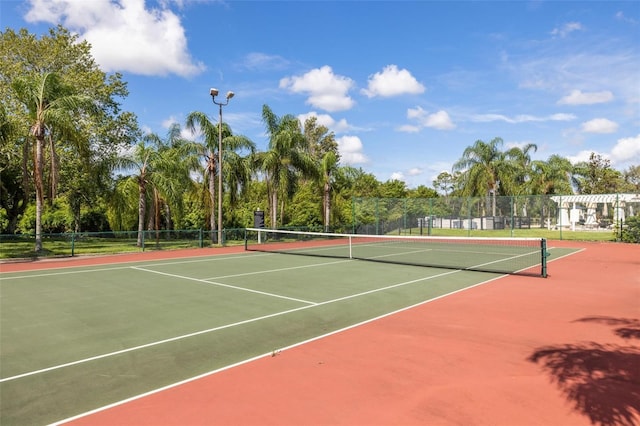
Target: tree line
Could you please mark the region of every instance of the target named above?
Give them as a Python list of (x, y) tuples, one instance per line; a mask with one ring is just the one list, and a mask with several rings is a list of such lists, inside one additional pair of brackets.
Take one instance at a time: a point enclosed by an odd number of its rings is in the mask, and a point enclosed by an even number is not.
[[(623, 172), (613, 169), (608, 160), (594, 153), (588, 162), (572, 165), (568, 159), (553, 154), (545, 161), (531, 160), (537, 145), (507, 148), (499, 137), (487, 142), (479, 140), (465, 150), (450, 172), (442, 172), (431, 184), (410, 188), (397, 179), (383, 182), (361, 168), (342, 165), (334, 133), (311, 117), (303, 123), (292, 114), (278, 115), (266, 104), (260, 111), (268, 139), (267, 149), (260, 152), (249, 138), (234, 133), (228, 124), (213, 122), (205, 112), (191, 111), (183, 124), (173, 124), (166, 135), (143, 134), (134, 113), (122, 110), (119, 102), (128, 95), (127, 85), (119, 73), (108, 74), (101, 71), (90, 54), (90, 45), (60, 25), (39, 38), (25, 30), (0, 32), (0, 143), (0, 234), (27, 233), (36, 234), (36, 251), (40, 251), (42, 233), (137, 230), (141, 239), (143, 229), (210, 229), (212, 242), (217, 242), (214, 230), (252, 226), (254, 209), (267, 211), (267, 227), (300, 226), (337, 230), (351, 222), (352, 197), (427, 198), (442, 196), (492, 196), (495, 211), (495, 196), (640, 191), (640, 166), (634, 166)], [(223, 194), (223, 223), (217, 223), (217, 191)], [(222, 171), (218, 162), (218, 130), (222, 133)], [(222, 187), (218, 187), (219, 172), (223, 178)]]

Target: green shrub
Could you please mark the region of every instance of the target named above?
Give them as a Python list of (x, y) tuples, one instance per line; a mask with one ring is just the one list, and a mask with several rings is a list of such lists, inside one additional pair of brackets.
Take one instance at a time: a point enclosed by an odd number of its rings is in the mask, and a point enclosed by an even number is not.
[(621, 239), (623, 242), (636, 243), (640, 243), (640, 216), (628, 217), (625, 223), (625, 227), (624, 227), (622, 232)]

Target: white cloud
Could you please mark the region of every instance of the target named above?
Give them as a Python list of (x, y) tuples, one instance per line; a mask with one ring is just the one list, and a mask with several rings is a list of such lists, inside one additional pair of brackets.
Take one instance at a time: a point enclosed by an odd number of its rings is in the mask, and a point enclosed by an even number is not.
[[(187, 129), (187, 127), (180, 125), (180, 137), (190, 140), (195, 140), (201, 137), (202, 133), (200, 127), (196, 126), (193, 132)], [(174, 116), (172, 115), (165, 119), (161, 122), (161, 126), (165, 129), (169, 129), (175, 124), (180, 124), (180, 120), (179, 120)], [(159, 136), (163, 137), (166, 135), (161, 135)]]
[(315, 107), (331, 112), (351, 109), (355, 102), (348, 94), (349, 90), (354, 86), (354, 82), (350, 78), (334, 74), (331, 67), (326, 65), (320, 68), (314, 69), (300, 76), (286, 77), (280, 80), (279, 87), (290, 91), (294, 93), (304, 93), (309, 95), (307, 103)]
[(180, 122), (174, 117), (176, 116), (171, 116), (162, 121), (161, 126), (166, 129), (168, 129), (174, 124)]
[(640, 133), (636, 137), (620, 138), (612, 149), (610, 153), (605, 153), (594, 150), (583, 150), (572, 156), (567, 156), (573, 165), (580, 162), (588, 162), (592, 153), (599, 155), (604, 159), (611, 160), (611, 163), (619, 167), (626, 165), (638, 164), (640, 161)]
[(569, 95), (565, 96), (558, 101), (557, 104), (576, 105), (588, 105), (600, 103), (605, 103), (609, 102), (613, 100), (613, 95), (610, 91), (592, 92), (591, 93), (587, 92), (586, 93), (579, 90), (573, 90)]
[(612, 133), (616, 132), (618, 128), (618, 124), (610, 120), (603, 118), (598, 118), (582, 123), (582, 131), (589, 133)]
[(626, 17), (623, 12), (620, 11), (616, 13), (615, 17), (619, 20), (632, 24), (636, 25), (638, 21), (632, 18)]
[(415, 167), (417, 168), (411, 168), (408, 172), (409, 175), (412, 176), (417, 176), (422, 174), (423, 172), (423, 170), (419, 168)]
[(528, 141), (509, 141), (505, 142), (505, 148), (509, 149), (514, 148), (519, 148), (521, 149), (525, 147), (530, 144), (535, 144), (534, 142)]
[(405, 178), (403, 173), (401, 172), (393, 172), (390, 177), (390, 180), (404, 181)]
[(352, 127), (347, 123), (346, 119), (341, 119), (336, 122), (330, 115), (326, 114), (319, 114), (315, 111), (311, 111), (311, 112), (304, 114), (297, 115), (303, 127), (306, 120), (311, 117), (316, 117), (318, 124), (326, 127), (330, 130), (336, 133), (344, 132), (350, 129)]
[(637, 102), (638, 96), (638, 69), (640, 69), (640, 56), (633, 54), (633, 48), (616, 42), (612, 39), (603, 42), (601, 46), (593, 47), (583, 46), (574, 53), (568, 53), (551, 50), (532, 50), (532, 54), (502, 65), (514, 73), (514, 78), (520, 81), (519, 86), (523, 88), (548, 91), (553, 96), (566, 93), (571, 89), (577, 87), (590, 87), (605, 88), (616, 94), (616, 100), (620, 99), (625, 102), (632, 103)]
[(396, 65), (388, 65), (381, 71), (369, 77), (367, 89), (362, 89), (361, 93), (371, 98), (376, 96), (389, 97), (404, 94), (419, 94), (425, 92), (425, 87), (414, 78), (408, 70), (404, 69), (399, 70)]
[(548, 116), (542, 117), (525, 114), (519, 115), (512, 117), (500, 114), (478, 114), (471, 117), (471, 120), (475, 122), (483, 122), (504, 121), (508, 123), (515, 124), (527, 122), (565, 121), (569, 121), (573, 120), (577, 117), (573, 114), (557, 113)]
[(638, 136), (619, 139), (611, 152), (611, 156), (612, 162), (619, 163), (636, 163), (640, 162), (640, 134), (636, 135)]
[(187, 47), (185, 32), (178, 16), (165, 6), (147, 9), (144, 0), (96, 0), (86, 1), (64, 0), (29, 0), (30, 8), (25, 17), (28, 22), (48, 22), (52, 24), (61, 24), (80, 35), (81, 40), (87, 40), (92, 46), (92, 54), (104, 71), (124, 71), (144, 75), (161, 75), (174, 74), (182, 76), (191, 76), (202, 72), (205, 68), (203, 64), (192, 59)]
[(397, 130), (401, 132), (412, 133), (416, 133), (420, 131), (422, 129), (418, 126), (412, 125), (407, 125), (404, 125), (397, 127)]
[(435, 128), (441, 130), (447, 130), (455, 128), (455, 126), (452, 122), (447, 112), (441, 110), (433, 114), (428, 115), (424, 121), (425, 127), (430, 127)]
[(407, 111), (407, 118), (418, 121), (418, 126), (405, 125), (398, 128), (399, 131), (411, 132), (415, 132), (424, 127), (434, 128), (440, 130), (451, 130), (455, 127), (449, 115), (446, 111), (441, 110), (434, 113), (430, 113), (419, 107), (413, 108), (409, 108)]
[(336, 139), (341, 159), (341, 163), (349, 165), (368, 163), (368, 159), (363, 152), (363, 145), (358, 136), (344, 136)]
[(571, 163), (575, 165), (576, 164), (582, 162), (588, 162), (592, 153), (600, 156), (605, 159), (607, 159), (610, 157), (606, 154), (600, 153), (593, 150), (583, 150), (574, 156), (567, 156), (567, 157)]
[(551, 32), (552, 35), (557, 36), (564, 37), (571, 33), (575, 31), (582, 30), (583, 28), (582, 24), (578, 22), (571, 22), (564, 24), (562, 27), (553, 29)]
[(285, 68), (289, 62), (279, 55), (273, 55), (257, 52), (251, 52), (245, 56), (240, 66), (253, 71), (276, 70)]

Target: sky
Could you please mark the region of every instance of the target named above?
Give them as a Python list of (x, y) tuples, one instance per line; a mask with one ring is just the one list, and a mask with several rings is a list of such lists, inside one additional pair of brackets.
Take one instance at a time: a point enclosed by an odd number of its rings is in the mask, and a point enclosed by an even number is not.
[(191, 111), (203, 111), (217, 123), (219, 110), (209, 95), (210, 87), (220, 90), (219, 102), (229, 90), (236, 94), (223, 109), (223, 119), (235, 133), (250, 137), (261, 151), (269, 144), (260, 112), (266, 103), (278, 117), (289, 113), (303, 119), (313, 115), (336, 135), (342, 163), (374, 174), (378, 180), (401, 179), (408, 187), (429, 186), (439, 173), (448, 170), (476, 140), (504, 139), (503, 149), (532, 143), (538, 146), (531, 158), (544, 161), (556, 153), (575, 162), (588, 160), (591, 151), (601, 155), (620, 171), (640, 163), (640, 1), (383, 1), (51, 0), (1, 0), (0, 5), (0, 28), (25, 29), (37, 35), (47, 34), (50, 27), (61, 24), (91, 44), (93, 55), (103, 72), (121, 72), (131, 94), (121, 102), (123, 109), (135, 113), (143, 130), (165, 136), (171, 123), (183, 123)]

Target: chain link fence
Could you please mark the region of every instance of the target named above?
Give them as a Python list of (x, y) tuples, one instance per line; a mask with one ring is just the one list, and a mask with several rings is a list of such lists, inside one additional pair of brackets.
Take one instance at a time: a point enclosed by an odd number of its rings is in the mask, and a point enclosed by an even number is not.
[(633, 194), (601, 194), (597, 195), (539, 196), (512, 196), (415, 198), (353, 198), (352, 233), (383, 235), (388, 234), (486, 236), (542, 236), (553, 239), (613, 240), (619, 238), (624, 227), (625, 219), (640, 214), (640, 196)]

